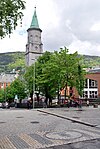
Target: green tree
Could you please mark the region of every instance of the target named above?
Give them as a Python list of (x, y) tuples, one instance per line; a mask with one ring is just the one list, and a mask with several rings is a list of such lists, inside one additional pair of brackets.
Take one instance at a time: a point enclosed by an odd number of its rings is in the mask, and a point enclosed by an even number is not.
[[(69, 50), (65, 47), (66, 48), (62, 49), (58, 52), (57, 51), (53, 53), (50, 57), (48, 61), (46, 61), (44, 65), (43, 63), (42, 66), (40, 62), (40, 67), (42, 70), (37, 75), (37, 81), (40, 85), (43, 91), (44, 87), (43, 86), (44, 83), (46, 86), (46, 90), (48, 90), (49, 94), (52, 95), (54, 95), (58, 90), (58, 99), (59, 97), (59, 91), (61, 88), (65, 88), (65, 92), (67, 87), (67, 86), (76, 87), (77, 87), (79, 94), (81, 94), (83, 87), (84, 78), (84, 74), (82, 68), (80, 67), (81, 68), (81, 72), (79, 72), (79, 63), (81, 59), (81, 57), (79, 57), (77, 52), (73, 53), (74, 54), (69, 54)], [(41, 58), (45, 59), (44, 54)], [(66, 92), (65, 95), (66, 97)], [(80, 73), (82, 74), (79, 74)]]
[(51, 95), (50, 91), (51, 93), (51, 84), (50, 86), (51, 82), (51, 78), (50, 80), (51, 77), (48, 71), (50, 70), (46, 67), (49, 61), (50, 61), (50, 57), (51, 58), (53, 53), (51, 53), (47, 51), (40, 57), (39, 58), (37, 61), (36, 66), (36, 78), (35, 76), (36, 80), (36, 87), (40, 89), (39, 90), (46, 96), (46, 99), (51, 98), (52, 93)]
[(4, 89), (0, 89), (0, 102), (1, 102), (5, 101), (4, 94)]
[(35, 70), (34, 69), (34, 64), (32, 65), (31, 66), (26, 68), (26, 74), (25, 72), (24, 76), (26, 87), (27, 89), (25, 90), (27, 90), (29, 95), (31, 98), (32, 100), (33, 96), (33, 83), (35, 82), (34, 78), (34, 74), (33, 76)]
[[(35, 83), (35, 90), (41, 91), (42, 93), (46, 95), (47, 98), (49, 95), (48, 89), (49, 87), (48, 83), (44, 80), (43, 74), (44, 74), (43, 72), (47, 61), (49, 61), (51, 54), (51, 53), (46, 51), (43, 55), (39, 57), (39, 58), (36, 63), (26, 69), (26, 72), (24, 78), (25, 76), (26, 85), (27, 83), (27, 88), (29, 91), (30, 97), (33, 98), (33, 87)], [(35, 75), (35, 77), (34, 77), (34, 73)], [(36, 79), (34, 81), (34, 78)], [(34, 66), (35, 64), (35, 68)], [(35, 70), (35, 73), (34, 72)]]
[(84, 77), (86, 73), (82, 68), (82, 67), (79, 63), (78, 65), (77, 72), (76, 81), (76, 85), (75, 85), (79, 95), (82, 96), (83, 95), (84, 83), (85, 78)]
[(9, 102), (10, 104), (14, 99), (13, 87), (12, 89), (11, 86), (8, 86), (5, 90), (5, 100)]
[[(35, 88), (36, 90), (39, 89), (39, 91), (43, 93), (46, 97), (47, 98), (55, 97), (58, 91), (58, 100), (59, 98), (59, 91), (63, 88), (67, 88), (67, 86), (76, 87), (78, 90), (79, 94), (81, 94), (83, 87), (84, 76), (82, 67), (81, 66), (79, 70), (79, 63), (81, 59), (78, 55), (78, 53), (76, 52), (72, 54), (69, 54), (69, 50), (65, 47), (65, 48), (60, 50), (59, 52), (55, 51), (54, 53), (46, 52), (37, 60), (37, 62), (28, 68), (25, 75), (25, 79), (27, 83), (27, 85), (31, 93), (32, 93), (33, 87), (34, 82), (35, 84)], [(34, 78), (34, 70), (35, 72), (35, 81)]]
[(11, 91), (7, 93), (10, 93), (8, 95), (12, 97), (13, 97), (14, 100), (15, 95), (18, 95), (18, 97), (20, 100), (25, 98), (26, 96), (26, 86), (24, 80), (18, 78), (14, 80), (11, 84), (9, 89), (8, 88), (8, 92), (10, 90)]
[(20, 21), (20, 23), (22, 23), (22, 19), (23, 15), (22, 10), (26, 9), (25, 8), (25, 2), (22, 0), (1, 0), (0, 3), (0, 34), (1, 38), (5, 37), (7, 34), (11, 34), (14, 29), (15, 31), (16, 26), (18, 25), (18, 21)]
[(25, 68), (25, 60), (23, 59), (18, 59), (14, 62), (9, 64), (8, 67), (8, 68), (11, 72), (13, 69), (22, 71), (23, 68)]

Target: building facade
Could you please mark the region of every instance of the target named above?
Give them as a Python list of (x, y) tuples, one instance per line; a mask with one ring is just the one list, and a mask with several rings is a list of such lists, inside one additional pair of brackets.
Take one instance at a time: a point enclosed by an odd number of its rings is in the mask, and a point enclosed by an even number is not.
[(85, 80), (83, 92), (83, 96), (81, 98), (79, 95), (75, 87), (71, 88), (73, 87), (67, 87), (67, 88), (66, 93), (65, 91), (65, 89), (62, 90), (61, 93), (62, 96), (66, 96), (65, 95), (65, 92), (67, 97), (68, 96), (74, 96), (76, 98), (91, 99), (100, 99), (100, 72), (98, 71), (95, 71), (87, 73), (85, 77), (86, 79)]
[(18, 74), (14, 73), (5, 74), (4, 72), (4, 74), (0, 74), (0, 89), (4, 89), (8, 86), (10, 86), (10, 85), (18, 76)]
[(42, 55), (43, 51), (43, 45), (41, 41), (41, 35), (42, 31), (39, 27), (37, 16), (36, 11), (36, 6), (34, 12), (34, 13), (30, 27), (27, 31), (28, 35), (27, 39), (26, 50), (25, 56), (26, 62), (26, 66), (31, 66), (35, 61), (36, 59), (37, 61), (38, 57)]
[(83, 94), (83, 98), (88, 98), (93, 99), (100, 98), (100, 73), (98, 72), (94, 72), (96, 73), (90, 73), (85, 76), (86, 78), (84, 89)]

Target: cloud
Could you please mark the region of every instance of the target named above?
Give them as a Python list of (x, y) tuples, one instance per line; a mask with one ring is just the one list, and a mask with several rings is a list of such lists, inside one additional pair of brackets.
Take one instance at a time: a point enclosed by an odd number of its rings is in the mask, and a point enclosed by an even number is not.
[(31, 0), (26, 0), (26, 10), (24, 11), (24, 15), (22, 27), (18, 26), (17, 30), (12, 34), (10, 40), (8, 37), (2, 40), (0, 40), (0, 47), (1, 51), (0, 52), (12, 51), (16, 51), (20, 50), (21, 51), (25, 51), (25, 46), (27, 42), (27, 30), (30, 26), (31, 21), (34, 11), (34, 6), (38, 7), (37, 8), (37, 14), (40, 28), (42, 29), (42, 40), (44, 52), (46, 50), (52, 51), (61, 49), (59, 48), (63, 46), (69, 47), (69, 51), (70, 50), (74, 52), (77, 49), (78, 53), (91, 55), (99, 55), (100, 57), (100, 39), (99, 41), (100, 35), (100, 1), (98, 0), (83, 0), (85, 1), (79, 0), (44, 0), (40, 1), (40, 0), (35, 1)]
[(100, 22), (96, 23), (94, 23), (90, 29), (92, 31), (100, 31)]
[(27, 37), (26, 34), (24, 34), (19, 31), (20, 32), (14, 32), (13, 36), (12, 34), (10, 38), (8, 36), (2, 40), (0, 42), (0, 53), (9, 52), (21, 51), (25, 51), (25, 47), (26, 43), (27, 39), (26, 41)]
[(79, 40), (76, 40), (72, 42), (68, 47), (69, 50), (70, 48), (70, 53), (72, 53), (76, 51), (78, 51), (79, 54), (86, 55), (90, 55), (94, 56), (92, 55), (99, 56), (100, 56), (100, 55), (96, 54), (99, 53), (100, 47), (100, 45), (99, 44), (95, 45), (92, 45), (90, 42), (86, 41), (83, 42)]

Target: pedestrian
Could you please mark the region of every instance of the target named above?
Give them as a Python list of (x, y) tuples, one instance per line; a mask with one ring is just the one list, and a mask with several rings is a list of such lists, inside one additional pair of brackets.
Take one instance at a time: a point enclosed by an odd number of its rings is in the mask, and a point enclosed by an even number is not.
[(27, 101), (27, 108), (30, 109), (31, 107), (31, 101), (30, 103), (31, 99), (30, 97)]
[(42, 97), (42, 103), (44, 109), (45, 107), (45, 99), (46, 98)]
[(47, 109), (48, 102), (48, 98), (46, 96), (45, 100), (45, 104)]
[(79, 99), (79, 109), (82, 109), (82, 101), (83, 100)]
[(8, 108), (8, 102), (6, 100), (5, 105), (5, 107)]
[(89, 107), (89, 100), (87, 100), (87, 107)]
[(49, 97), (49, 106), (52, 106), (52, 97)]
[(30, 108), (29, 105), (29, 100), (27, 100), (27, 108), (29, 109)]
[(70, 99), (68, 99), (67, 106), (69, 109), (70, 105)]

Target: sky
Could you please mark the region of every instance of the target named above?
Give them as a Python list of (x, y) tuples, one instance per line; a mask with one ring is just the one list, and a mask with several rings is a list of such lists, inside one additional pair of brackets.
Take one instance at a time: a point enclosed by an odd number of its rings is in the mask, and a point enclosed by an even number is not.
[(8, 35), (6, 38), (0, 40), (0, 53), (9, 52), (24, 51), (25, 53), (27, 41), (27, 30), (30, 26), (33, 14), (34, 14), (34, 7), (36, 6), (37, 15), (40, 29), (42, 29), (42, 35), (43, 51), (56, 51), (65, 46), (68, 48), (70, 53), (74, 53), (74, 52), (78, 51), (78, 53), (84, 55), (82, 54), (89, 55), (100, 56), (100, 0), (25, 0), (26, 2), (26, 9), (23, 11), (24, 15), (22, 23), (22, 27), (19, 25), (13, 33), (9, 39)]

